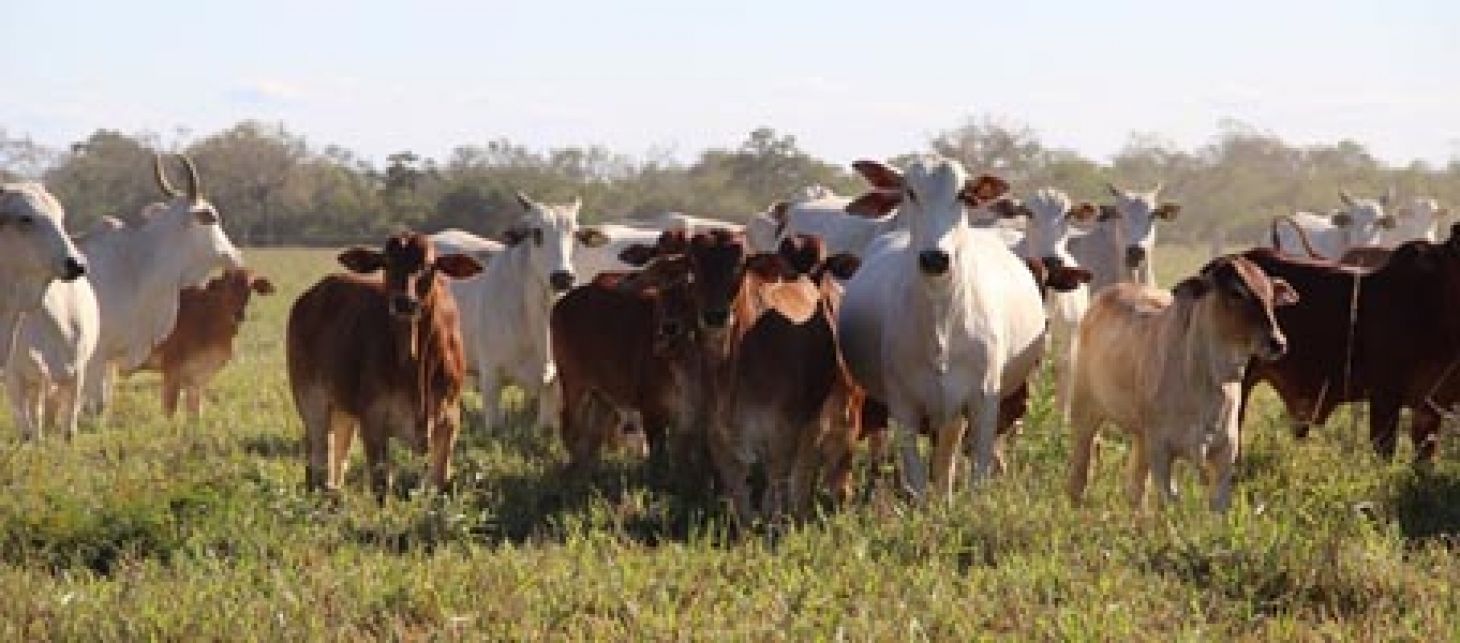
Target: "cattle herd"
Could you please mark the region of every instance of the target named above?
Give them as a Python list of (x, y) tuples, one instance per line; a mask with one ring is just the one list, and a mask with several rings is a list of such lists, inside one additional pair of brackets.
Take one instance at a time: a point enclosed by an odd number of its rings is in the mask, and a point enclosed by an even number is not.
[[(902, 489), (915, 496), (952, 494), (962, 461), (972, 484), (1004, 469), (1005, 441), (1019, 430), (1033, 373), (1050, 353), (1059, 415), (1072, 433), (1067, 492), (1079, 502), (1102, 424), (1118, 426), (1130, 436), (1126, 494), (1139, 507), (1153, 478), (1158, 500), (1175, 495), (1170, 467), (1180, 457), (1200, 467), (1214, 510), (1229, 506), (1243, 418), (1253, 386), (1264, 381), (1276, 390), (1300, 437), (1344, 403), (1368, 401), (1371, 441), (1379, 455), (1393, 457), (1401, 409), (1408, 409), (1416, 459), (1433, 458), (1441, 424), (1460, 400), (1460, 330), (1448, 313), (1460, 309), (1460, 224), (1441, 242), (1434, 231), (1447, 212), (1432, 199), (1340, 198), (1342, 208), (1326, 214), (1296, 213), (1273, 221), (1269, 246), (1216, 257), (1168, 290), (1156, 287), (1151, 260), (1158, 224), (1182, 211), (1152, 191), (1111, 188), (1107, 203), (1075, 202), (1057, 188), (1041, 188), (1018, 200), (1000, 177), (971, 174), (954, 160), (928, 156), (898, 168), (869, 160), (853, 164), (871, 188), (852, 199), (813, 185), (739, 224), (673, 213), (619, 224), (581, 225), (579, 202), (547, 205), (519, 194), (523, 215), (497, 242), (458, 230), (394, 233), (379, 247), (353, 247), (337, 256), (347, 272), (324, 277), (297, 298), (288, 316), (285, 345), (289, 385), (304, 426), (305, 478), (310, 489), (339, 490), (353, 437), (359, 432), (372, 487), (382, 499), (390, 483), (388, 441), (394, 436), (428, 457), (430, 484), (447, 486), (468, 376), (480, 387), (486, 433), (505, 422), (500, 393), (509, 382), (536, 402), (536, 423), (561, 435), (570, 476), (592, 469), (606, 447), (629, 446), (674, 469), (690, 485), (723, 493), (740, 521), (805, 516), (819, 488), (840, 501), (852, 496), (855, 454), (894, 458)], [(272, 294), (269, 279), (244, 267), (190, 160), (180, 156), (186, 182), (175, 188), (159, 154), (153, 170), (165, 199), (126, 221), (108, 218), (82, 235), (67, 235), (61, 204), (37, 182), (0, 185), (0, 325), (7, 396), (18, 428), (30, 440), (50, 426), (74, 436), (80, 415), (104, 417), (117, 371), (161, 370), (163, 410), (172, 417), (182, 397), (193, 420), (202, 413), (203, 387), (228, 361), (251, 293)]]

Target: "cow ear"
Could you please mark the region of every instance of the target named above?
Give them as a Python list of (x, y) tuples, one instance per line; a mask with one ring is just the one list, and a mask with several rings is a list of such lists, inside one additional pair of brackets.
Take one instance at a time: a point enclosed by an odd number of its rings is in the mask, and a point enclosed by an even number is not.
[(381, 270), (385, 265), (385, 257), (383, 253), (375, 249), (357, 246), (348, 249), (340, 253), (337, 258), (338, 262), (351, 271), (357, 273), (366, 274)]
[(252, 279), (249, 286), (257, 293), (261, 295), (270, 295), (275, 292), (275, 288), (271, 281), (267, 278), (262, 276), (257, 276)]
[(1340, 200), (1344, 205), (1352, 207), (1354, 205), (1355, 201), (1354, 197), (1345, 190), (1341, 189), (1339, 192)]
[(901, 173), (880, 161), (870, 160), (860, 160), (852, 163), (853, 169), (876, 188), (896, 191), (900, 191), (904, 185)]
[(1098, 207), (1089, 202), (1081, 202), (1067, 211), (1066, 216), (1081, 222), (1087, 222), (1095, 218), (1100, 212)]
[(637, 267), (641, 267), (653, 260), (658, 253), (656, 247), (635, 243), (626, 247), (618, 254), (618, 258), (625, 263)]
[(609, 242), (609, 237), (599, 229), (595, 227), (583, 227), (578, 230), (575, 235), (580, 244), (588, 248), (596, 248), (602, 246)]
[(746, 258), (745, 269), (763, 280), (770, 281), (784, 279), (791, 279), (795, 276), (790, 266), (777, 253), (758, 253)]
[(901, 191), (879, 189), (867, 193), (850, 202), (844, 207), (844, 211), (851, 215), (869, 218), (880, 218), (892, 212), (900, 203), (902, 199)]
[(1450, 215), (1450, 209), (1442, 207), (1434, 211), (1433, 215), (1436, 219)]
[(1032, 214), (1029, 209), (1021, 203), (1014, 199), (1005, 197), (997, 199), (987, 205), (988, 209), (993, 212), (1000, 218), (1016, 218), (1022, 216), (1028, 217)]
[(825, 270), (840, 280), (846, 280), (851, 278), (859, 268), (861, 264), (860, 258), (855, 255), (848, 253), (839, 253), (826, 259), (823, 264)]
[(1294, 305), (1299, 302), (1299, 295), (1296, 289), (1284, 279), (1275, 277), (1270, 279), (1273, 292), (1273, 305), (1277, 307)]
[(529, 232), (526, 228), (520, 227), (512, 227), (504, 231), (503, 235), (504, 243), (509, 247), (518, 245), (527, 238)]
[(1177, 298), (1182, 298), (1190, 300), (1198, 299), (1205, 295), (1211, 288), (1211, 282), (1204, 276), (1194, 276), (1186, 279), (1177, 284), (1172, 290), (1173, 295)]
[(968, 179), (960, 195), (970, 205), (978, 206), (1000, 198), (1008, 192), (1010, 184), (1001, 178), (990, 175), (981, 175), (975, 178)]
[(1176, 203), (1168, 202), (1162, 204), (1155, 210), (1154, 215), (1165, 220), (1172, 220), (1176, 218), (1181, 209), (1181, 205)]
[(1331, 220), (1334, 225), (1340, 227), (1348, 227), (1352, 222), (1352, 216), (1346, 212), (1339, 212), (1331, 215)]
[(1397, 219), (1392, 215), (1387, 214), (1376, 219), (1376, 224), (1383, 229), (1394, 229), (1397, 225)]
[(1103, 204), (1099, 206), (1099, 214), (1097, 218), (1098, 221), (1105, 221), (1118, 218), (1121, 216), (1118, 208), (1115, 206), (1107, 204)]
[(476, 275), (483, 270), (483, 266), (474, 258), (468, 255), (460, 254), (449, 254), (436, 257), (434, 266), (445, 274), (453, 278), (462, 279)]
[(661, 255), (676, 254), (687, 252), (691, 241), (685, 230), (667, 230), (662, 232), (656, 243), (657, 247), (656, 252)]
[(1066, 292), (1079, 288), (1081, 284), (1090, 282), (1093, 275), (1089, 270), (1079, 267), (1060, 267), (1058, 268), (1048, 269), (1048, 274), (1046, 280), (1046, 285), (1055, 291)]

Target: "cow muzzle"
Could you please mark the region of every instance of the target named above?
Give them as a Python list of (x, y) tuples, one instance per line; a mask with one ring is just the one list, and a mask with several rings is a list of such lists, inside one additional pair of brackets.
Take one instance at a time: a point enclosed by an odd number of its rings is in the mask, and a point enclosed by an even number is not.
[(572, 272), (561, 270), (552, 272), (549, 276), (549, 283), (553, 290), (557, 292), (564, 292), (571, 288), (574, 284), (575, 278)]
[(73, 257), (68, 257), (62, 262), (61, 280), (68, 282), (73, 281), (86, 274), (86, 267), (83, 262)]
[(389, 309), (391, 314), (396, 317), (401, 318), (414, 318), (420, 313), (420, 302), (407, 296), (396, 295), (390, 298)]
[(950, 268), (951, 259), (948, 253), (942, 250), (926, 250), (918, 253), (918, 264), (920, 271), (925, 274), (934, 276), (946, 274)]
[(1125, 262), (1127, 267), (1132, 269), (1141, 267), (1145, 261), (1147, 256), (1146, 250), (1139, 246), (1130, 246), (1126, 249)]

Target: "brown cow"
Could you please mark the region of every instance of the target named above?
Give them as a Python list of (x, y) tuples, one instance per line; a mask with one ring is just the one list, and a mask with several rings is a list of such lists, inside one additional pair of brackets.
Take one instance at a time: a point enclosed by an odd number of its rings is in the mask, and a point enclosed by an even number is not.
[(330, 274), (301, 295), (291, 309), (287, 329), (287, 363), (293, 397), (306, 427), (306, 486), (337, 491), (342, 481), (346, 457), (355, 431), (360, 430), (372, 486), (382, 502), (390, 481), (388, 442), (391, 435), (404, 440), (418, 453), (430, 452), (430, 480), (438, 489), (445, 486), (459, 420), (458, 407), (464, 375), (464, 358), (455, 303), (445, 278), (466, 278), (479, 272), (482, 266), (468, 255), (438, 255), (427, 236), (405, 231), (389, 237), (382, 250), (356, 246), (341, 253), (337, 260), (354, 274)]
[(1393, 249), (1380, 246), (1355, 246), (1345, 251), (1339, 260), (1339, 263), (1348, 266), (1367, 268), (1378, 268), (1385, 264), (1393, 253)]
[(819, 237), (796, 234), (782, 241), (778, 254), (758, 254), (747, 259), (747, 274), (737, 301), (749, 318), (733, 350), (722, 398), (724, 405), (710, 428), (710, 453), (739, 519), (746, 524), (753, 518), (749, 480), (750, 466), (757, 461), (765, 462), (767, 482), (761, 513), (774, 519), (787, 509), (798, 518), (808, 511), (817, 468), (825, 466), (828, 480), (843, 501), (849, 493), (845, 474), (858, 434), (850, 409), (859, 392), (838, 353), (834, 326), (842, 289), (836, 280), (849, 278), (859, 262), (853, 255), (843, 254), (827, 259)]
[(188, 287), (180, 291), (178, 314), (172, 332), (153, 352), (141, 370), (161, 371), (162, 377), (162, 405), (165, 415), (170, 418), (175, 415), (180, 395), (184, 395), (190, 417), (195, 420), (201, 416), (202, 391), (233, 355), (234, 342), (252, 294), (269, 295), (275, 291), (273, 284), (266, 278), (248, 269), (227, 269), (219, 276), (212, 279), (202, 288)]

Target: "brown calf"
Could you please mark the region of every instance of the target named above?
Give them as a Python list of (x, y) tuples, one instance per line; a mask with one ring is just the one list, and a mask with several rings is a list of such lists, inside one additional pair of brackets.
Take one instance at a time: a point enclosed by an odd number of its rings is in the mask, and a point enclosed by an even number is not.
[(341, 253), (337, 259), (354, 274), (331, 274), (302, 294), (291, 309), (287, 329), (287, 363), (293, 397), (305, 425), (307, 458), (306, 483), (309, 488), (339, 489), (352, 437), (359, 427), (372, 486), (381, 501), (390, 483), (388, 442), (391, 435), (404, 440), (418, 453), (430, 452), (430, 481), (442, 489), (449, 476), (452, 450), (459, 422), (458, 407), (464, 375), (464, 359), (455, 302), (444, 280), (469, 277), (482, 269), (477, 261), (466, 255), (437, 255), (428, 237), (410, 231), (391, 236), (380, 250), (356, 246)]
[(268, 279), (248, 269), (228, 269), (201, 288), (189, 287), (180, 292), (177, 318), (172, 332), (153, 352), (141, 370), (161, 371), (162, 377), (162, 405), (165, 415), (170, 418), (175, 415), (180, 394), (185, 396), (189, 415), (195, 420), (201, 415), (202, 391), (233, 355), (233, 345), (252, 293), (271, 295), (275, 288)]

